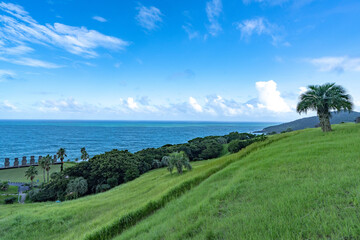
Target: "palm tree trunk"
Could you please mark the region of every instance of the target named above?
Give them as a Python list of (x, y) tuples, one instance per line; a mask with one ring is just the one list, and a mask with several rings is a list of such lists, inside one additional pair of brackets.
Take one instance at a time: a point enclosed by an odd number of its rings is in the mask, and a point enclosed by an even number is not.
[(329, 116), (328, 116), (326, 117), (325, 118), (324, 125), (324, 129), (325, 131), (323, 132), (328, 132), (332, 131), (331, 125), (330, 122)]
[(61, 159), (61, 173), (63, 170), (63, 159)]
[(325, 114), (319, 114), (319, 116), (320, 126), (323, 132), (328, 132), (332, 131), (331, 125), (330, 122), (329, 116)]
[(47, 182), (49, 182), (49, 170), (47, 170)]
[(43, 173), (44, 183), (46, 182), (45, 175), (45, 169), (43, 169)]

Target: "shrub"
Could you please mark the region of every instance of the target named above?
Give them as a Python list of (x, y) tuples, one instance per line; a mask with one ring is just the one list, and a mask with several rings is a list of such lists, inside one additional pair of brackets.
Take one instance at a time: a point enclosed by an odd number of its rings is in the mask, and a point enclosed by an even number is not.
[(5, 204), (13, 204), (15, 202), (16, 198), (14, 197), (8, 197), (10, 198), (6, 198), (4, 201)]
[(182, 174), (183, 170), (184, 167), (189, 170), (193, 169), (192, 168), (189, 162), (189, 159), (184, 152), (175, 152), (171, 154), (170, 153), (169, 160), (168, 170), (169, 170), (171, 174), (175, 166), (179, 174)]
[(100, 184), (96, 186), (96, 193), (99, 193), (104, 192), (112, 188), (111, 187), (109, 184)]
[(131, 167), (126, 170), (124, 179), (126, 183), (127, 182), (130, 181), (136, 178), (140, 175), (139, 170), (135, 165)]
[(114, 187), (118, 185), (118, 181), (116, 177), (112, 177), (107, 179), (107, 184), (111, 186), (112, 187)]
[(68, 183), (66, 191), (68, 195), (72, 195), (74, 197), (72, 198), (77, 198), (83, 195), (87, 192), (88, 188), (88, 186), (87, 181), (82, 177), (80, 177), (73, 180), (72, 180)]

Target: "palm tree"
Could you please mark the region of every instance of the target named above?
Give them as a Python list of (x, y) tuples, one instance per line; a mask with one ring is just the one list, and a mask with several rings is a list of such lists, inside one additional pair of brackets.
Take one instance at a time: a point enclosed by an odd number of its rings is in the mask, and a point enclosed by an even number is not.
[(63, 163), (64, 157), (67, 157), (66, 152), (64, 148), (60, 148), (57, 153), (57, 157), (60, 158), (61, 162), (61, 171), (63, 171)]
[(81, 159), (84, 161), (88, 159), (89, 159), (89, 155), (86, 151), (85, 147), (84, 147), (82, 148), (81, 149)]
[(47, 182), (49, 182), (49, 173), (51, 164), (53, 164), (53, 160), (51, 156), (49, 155), (47, 155), (47, 156), (43, 158), (43, 163), (45, 171), (46, 169), (47, 175)]
[(38, 164), (43, 170), (43, 174), (44, 182), (46, 182), (45, 176), (45, 172), (46, 164), (44, 158), (40, 158), (42, 159), (39, 159)]
[(327, 132), (332, 131), (330, 122), (331, 114), (331, 110), (341, 111), (342, 110), (350, 112), (353, 108), (353, 104), (351, 100), (351, 97), (342, 86), (336, 85), (333, 83), (327, 83), (322, 85), (312, 85), (308, 86), (308, 90), (304, 93), (300, 95), (300, 100), (297, 106), (297, 111), (299, 114), (303, 113), (307, 113), (308, 110), (312, 110), (316, 111), (319, 118), (321, 128), (323, 132)]
[(30, 177), (31, 183), (31, 187), (33, 187), (33, 180), (38, 173), (38, 171), (35, 166), (31, 166), (26, 170), (25, 175), (25, 176), (28, 180)]

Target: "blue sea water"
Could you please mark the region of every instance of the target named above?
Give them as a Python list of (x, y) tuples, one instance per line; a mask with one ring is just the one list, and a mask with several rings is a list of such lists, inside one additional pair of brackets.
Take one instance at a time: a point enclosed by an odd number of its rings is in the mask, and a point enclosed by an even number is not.
[(21, 156), (26, 156), (29, 162), (30, 156), (35, 156), (36, 161), (39, 156), (44, 156), (48, 154), (54, 155), (61, 146), (66, 149), (68, 159), (73, 160), (81, 157), (80, 149), (85, 146), (91, 158), (94, 155), (115, 149), (123, 150), (127, 149), (132, 152), (136, 152), (145, 148), (160, 147), (166, 144), (173, 144), (184, 143), (196, 137), (202, 137), (212, 135), (224, 135), (233, 131), (244, 132), (251, 132), (262, 129), (276, 123), (262, 122), (181, 122), (149, 121), (87, 121), (53, 120), (0, 120), (0, 167), (3, 167), (5, 158), (10, 158), (11, 163), (16, 156), (21, 160)]

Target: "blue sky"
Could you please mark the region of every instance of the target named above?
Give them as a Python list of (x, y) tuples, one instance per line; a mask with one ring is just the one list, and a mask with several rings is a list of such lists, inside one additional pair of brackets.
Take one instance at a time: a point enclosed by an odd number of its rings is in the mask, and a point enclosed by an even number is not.
[(360, 33), (358, 29), (360, 22), (360, 2), (353, 0), (219, 0), (197, 1), (70, 1), (27, 1), (0, 2), (0, 119), (89, 119), (150, 120), (205, 120), (228, 121), (285, 121), (298, 118), (295, 108), (299, 94), (307, 85), (335, 82), (344, 86), (352, 95), (357, 111), (360, 105), (360, 55)]

